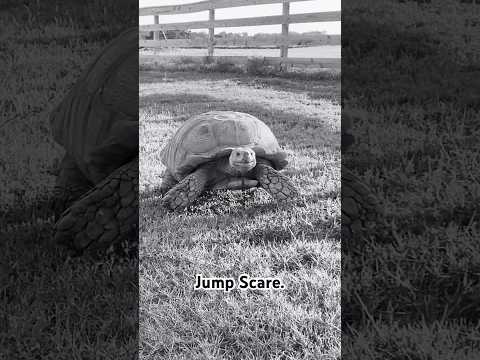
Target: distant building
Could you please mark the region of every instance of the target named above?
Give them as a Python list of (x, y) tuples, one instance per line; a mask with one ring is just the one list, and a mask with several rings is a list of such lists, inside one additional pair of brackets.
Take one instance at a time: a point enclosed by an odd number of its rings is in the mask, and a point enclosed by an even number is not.
[(168, 30), (164, 32), (164, 35), (166, 39), (190, 39), (191, 37), (191, 31), (189, 30)]
[[(191, 31), (189, 30), (167, 30), (165, 31), (160, 31), (160, 36), (159, 36), (161, 40), (168, 39), (191, 39)], [(145, 40), (151, 40), (154, 38), (152, 30), (151, 32), (145, 33), (140, 33), (140, 39)]]

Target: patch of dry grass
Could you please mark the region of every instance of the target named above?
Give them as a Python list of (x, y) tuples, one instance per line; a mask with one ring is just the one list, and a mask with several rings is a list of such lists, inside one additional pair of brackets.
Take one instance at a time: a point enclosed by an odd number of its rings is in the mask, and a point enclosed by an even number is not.
[[(140, 313), (140, 358), (145, 359), (169, 358), (216, 359), (323, 358), (340, 358), (340, 230), (340, 115), (338, 102), (324, 99), (321, 92), (313, 93), (292, 81), (273, 87), (249, 77), (231, 78), (218, 76), (206, 77), (200, 74), (170, 73), (142, 72), (140, 88)], [(226, 191), (203, 196), (188, 210), (180, 214), (167, 213), (159, 205), (158, 188), (164, 168), (160, 160), (160, 151), (179, 126), (190, 116), (210, 110), (231, 110), (247, 112), (258, 117), (268, 124), (289, 155), (290, 163), (285, 172), (299, 188), (303, 200), (287, 206), (277, 206), (265, 191), (258, 189), (241, 192)], [(237, 276), (242, 273), (258, 276), (277, 276), (285, 282), (286, 289), (279, 291), (263, 291), (201, 292), (192, 290), (196, 273), (212, 276)], [(331, 95), (330, 88), (324, 93)]]

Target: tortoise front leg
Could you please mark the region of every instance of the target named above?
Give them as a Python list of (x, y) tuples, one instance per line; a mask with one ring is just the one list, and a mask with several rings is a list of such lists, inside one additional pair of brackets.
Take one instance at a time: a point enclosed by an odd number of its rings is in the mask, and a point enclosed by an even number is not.
[(162, 206), (172, 210), (179, 210), (188, 206), (204, 191), (211, 175), (211, 169), (207, 165), (198, 169), (186, 177), (175, 186), (167, 192), (161, 201)]
[(162, 183), (160, 187), (160, 194), (163, 195), (169, 190), (175, 186), (178, 182), (168, 170), (165, 170), (164, 175), (163, 173)]
[(92, 188), (92, 184), (82, 173), (70, 155), (66, 154), (61, 163), (54, 190), (54, 196), (53, 209), (55, 217), (55, 221), (58, 221), (62, 212), (66, 210), (72, 203)]
[(293, 199), (298, 196), (298, 191), (290, 179), (276, 170), (268, 164), (264, 162), (259, 162), (254, 169), (254, 176), (258, 181), (262, 187), (266, 190), (273, 196), (275, 200), (279, 202), (283, 202), (288, 200)]
[(137, 158), (119, 168), (99, 183), (64, 212), (55, 227), (55, 239), (79, 252), (86, 250), (93, 253), (98, 253), (106, 250), (112, 245), (125, 241), (138, 242), (138, 158)]
[(379, 200), (374, 196), (369, 188), (361, 181), (359, 177), (352, 173), (349, 169), (342, 165), (341, 170), (341, 179), (342, 183), (341, 192), (342, 204), (341, 208), (342, 218), (342, 235), (345, 239), (350, 240), (364, 236), (370, 233), (375, 233), (370, 228), (381, 219), (382, 211)]

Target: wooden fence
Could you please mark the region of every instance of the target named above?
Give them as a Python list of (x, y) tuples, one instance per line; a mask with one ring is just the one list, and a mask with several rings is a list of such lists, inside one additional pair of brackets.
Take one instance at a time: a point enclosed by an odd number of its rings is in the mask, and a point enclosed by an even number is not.
[[(140, 32), (153, 32), (154, 36), (153, 40), (139, 40), (141, 47), (159, 48), (164, 47), (184, 47), (189, 41), (182, 39), (168, 39), (163, 35), (167, 31), (178, 30), (209, 29), (208, 42), (208, 57), (214, 57), (215, 39), (215, 28), (269, 25), (282, 24), (282, 38), (280, 48), (280, 57), (262, 57), (264, 63), (281, 64), (314, 64), (321, 67), (340, 68), (340, 58), (288, 58), (289, 40), (289, 24), (298, 23), (341, 21), (341, 11), (294, 14), (290, 14), (290, 3), (308, 0), (209, 0), (189, 4), (148, 7), (139, 9), (139, 16), (154, 16), (154, 24), (140, 26)], [(215, 10), (218, 9), (277, 3), (283, 4), (283, 15), (215, 20)], [(168, 15), (209, 11), (209, 21), (196, 21), (159, 24), (159, 15)], [(234, 63), (245, 63), (250, 58), (246, 56), (229, 56), (225, 57)]]

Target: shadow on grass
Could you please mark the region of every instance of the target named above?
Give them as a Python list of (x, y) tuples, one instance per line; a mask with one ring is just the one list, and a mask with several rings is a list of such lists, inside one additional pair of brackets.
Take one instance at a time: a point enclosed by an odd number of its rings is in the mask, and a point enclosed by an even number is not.
[[(206, 73), (190, 71), (173, 71), (151, 70), (140, 70), (139, 75), (139, 84), (145, 84), (163, 82), (176, 82), (180, 81), (203, 80), (213, 81), (218, 80), (223, 80), (227, 79), (226, 74), (216, 73)], [(232, 74), (231, 79), (238, 78), (239, 75)], [(248, 76), (240, 76), (243, 77), (248, 78)]]
[(256, 76), (232, 73), (233, 74), (217, 73), (205, 73), (193, 71), (171, 71), (149, 70), (147, 71), (140, 71), (140, 84), (146, 84), (155, 83), (203, 80), (212, 81), (222, 81), (229, 80), (238, 83), (238, 85), (270, 88), (281, 91), (303, 94), (307, 93), (310, 98), (317, 99), (321, 98), (333, 101), (339, 103), (341, 94), (340, 87), (340, 82), (338, 79), (332, 80), (327, 79), (321, 80), (309, 79), (303, 80), (283, 78), (278, 78), (267, 76)]
[[(209, 111), (232, 111), (245, 112), (257, 117), (269, 126), (281, 144), (287, 142), (293, 142), (300, 147), (319, 146), (327, 146), (340, 147), (340, 133), (334, 133), (332, 127), (327, 125), (322, 118), (300, 114), (301, 113), (290, 111), (283, 111), (259, 104), (243, 101), (223, 100), (216, 97), (198, 94), (192, 94), (177, 94), (173, 95), (155, 94), (146, 96), (140, 98), (140, 103), (144, 105), (147, 101), (152, 104), (169, 104), (170, 115), (179, 126), (191, 117), (198, 114)], [(315, 134), (311, 134), (314, 129)]]
[(31, 201), (28, 201), (22, 198), (17, 199), (14, 206), (10, 206), (8, 205), (3, 208), (0, 208), (0, 222), (5, 231), (7, 227), (15, 226), (22, 223), (32, 223), (53, 221), (53, 201), (47, 197), (39, 197)]
[(141, 96), (139, 99), (140, 100), (139, 107), (141, 109), (146, 107), (159, 105), (164, 106), (171, 106), (187, 104), (195, 104), (208, 103), (212, 101), (212, 98), (208, 96), (199, 94), (190, 94), (186, 93), (181, 95), (177, 94), (154, 94)]

